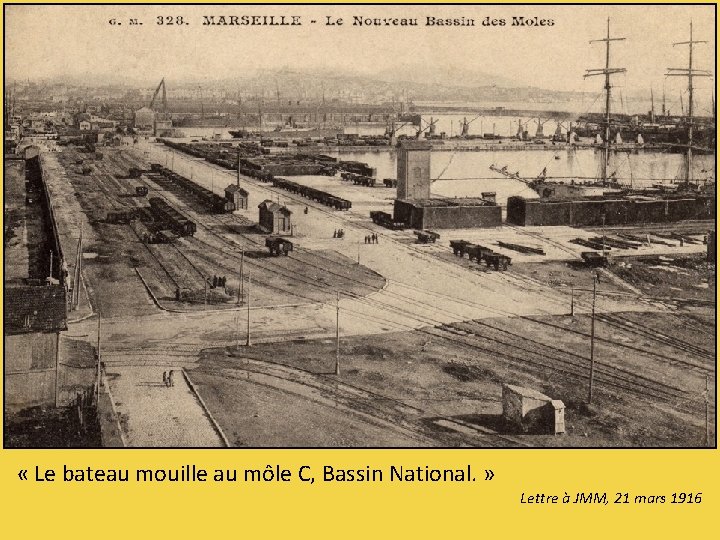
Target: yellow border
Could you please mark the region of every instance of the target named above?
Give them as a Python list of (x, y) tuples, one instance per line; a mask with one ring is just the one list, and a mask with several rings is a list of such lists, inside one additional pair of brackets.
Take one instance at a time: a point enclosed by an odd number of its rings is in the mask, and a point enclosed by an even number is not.
[[(716, 534), (720, 495), (718, 450), (354, 450), (234, 450), (230, 451), (190, 450), (78, 450), (56, 451), (0, 450), (0, 511), (3, 517), (2, 534), (7, 538), (266, 538), (532, 538), (705, 538)], [(353, 484), (288, 482), (248, 483), (116, 484), (19, 481), (18, 472), (25, 468), (32, 479), (37, 465), (41, 470), (71, 468), (175, 468), (190, 463), (209, 470), (259, 468), (278, 464), (295, 474), (305, 464), (320, 478), (323, 465), (361, 469), (368, 465), (386, 470), (392, 465), (411, 467), (462, 468), (470, 464), (478, 473), (477, 481), (463, 484), (407, 483), (394, 482)], [(674, 492), (702, 493), (701, 504), (613, 504), (616, 494), (670, 496)], [(522, 493), (527, 496), (541, 493), (575, 498), (577, 493), (607, 493), (608, 504), (521, 504)], [(493, 469), (495, 476), (491, 481), (482, 480), (484, 469)]]

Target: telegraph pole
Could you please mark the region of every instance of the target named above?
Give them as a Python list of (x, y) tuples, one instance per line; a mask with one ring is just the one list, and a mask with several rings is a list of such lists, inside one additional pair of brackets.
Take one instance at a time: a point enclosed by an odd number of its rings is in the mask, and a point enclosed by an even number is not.
[(710, 430), (710, 424), (709, 391), (709, 375), (706, 374), (705, 404), (705, 423), (706, 427), (705, 440), (705, 446), (712, 446), (710, 441), (711, 437)]
[(96, 374), (95, 397), (95, 402), (97, 405), (99, 398), (100, 385), (101, 373), (101, 317), (98, 311), (97, 332), (97, 351)]
[(244, 247), (241, 251), (240, 277), (240, 283), (238, 289), (238, 294), (237, 303), (239, 306), (241, 299), (244, 295)]
[(592, 403), (594, 372), (594, 347), (595, 325), (595, 314), (596, 292), (597, 275), (594, 275), (593, 280), (593, 295), (591, 317), (591, 327), (590, 360), (590, 375), (589, 382), (588, 401), (588, 405)]
[(251, 278), (252, 277), (248, 276), (248, 286), (247, 309), (247, 337), (246, 346), (251, 346), (250, 320), (251, 295)]
[(338, 290), (337, 294), (336, 307), (336, 352), (335, 373), (336, 377), (340, 375), (340, 331), (339, 320), (340, 310), (339, 305), (340, 297), (340, 293)]
[(571, 301), (570, 312), (570, 316), (574, 317), (574, 288), (571, 288)]

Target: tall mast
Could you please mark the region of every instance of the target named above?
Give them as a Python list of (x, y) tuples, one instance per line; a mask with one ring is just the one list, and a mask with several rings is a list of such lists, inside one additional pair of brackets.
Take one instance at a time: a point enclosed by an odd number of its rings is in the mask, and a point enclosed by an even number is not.
[(626, 68), (610, 68), (610, 42), (624, 40), (627, 38), (621, 37), (610, 37), (610, 20), (608, 17), (607, 22), (607, 31), (606, 38), (595, 40), (591, 40), (590, 43), (601, 42), (605, 42), (606, 46), (606, 61), (605, 68), (593, 69), (586, 70), (585, 78), (598, 75), (605, 75), (605, 87), (606, 94), (605, 113), (605, 132), (603, 152), (603, 157), (601, 167), (601, 179), (604, 184), (607, 180), (607, 173), (610, 149), (610, 115), (611, 89), (610, 76), (614, 74), (626, 72)]
[(673, 46), (682, 45), (688, 45), (689, 55), (688, 68), (668, 68), (668, 72), (665, 76), (679, 76), (688, 78), (688, 112), (687, 116), (688, 134), (688, 141), (686, 159), (686, 173), (685, 175), (686, 183), (690, 182), (692, 178), (692, 164), (693, 120), (693, 77), (711, 77), (710, 71), (704, 70), (693, 69), (693, 49), (695, 44), (708, 42), (706, 41), (693, 40), (693, 26), (691, 20), (690, 25), (690, 37), (689, 41), (674, 43)]
[(655, 121), (655, 117), (654, 102), (654, 95), (652, 87), (651, 88), (651, 116), (650, 120), (654, 125)]

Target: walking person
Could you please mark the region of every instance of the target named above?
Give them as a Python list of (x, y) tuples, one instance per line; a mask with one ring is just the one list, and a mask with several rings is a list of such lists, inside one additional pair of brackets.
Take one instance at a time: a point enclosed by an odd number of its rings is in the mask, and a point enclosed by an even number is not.
[(170, 370), (168, 376), (168, 385), (171, 387), (175, 386), (174, 385), (174, 371), (172, 370)]
[(165, 370), (163, 373), (163, 385), (166, 386), (167, 386), (167, 373)]

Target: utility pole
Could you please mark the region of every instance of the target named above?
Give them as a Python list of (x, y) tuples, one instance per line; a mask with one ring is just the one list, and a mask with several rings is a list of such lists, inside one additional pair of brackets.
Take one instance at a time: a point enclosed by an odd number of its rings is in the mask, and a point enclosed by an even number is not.
[(240, 281), (238, 289), (238, 295), (237, 302), (238, 306), (241, 302), (241, 299), (244, 295), (244, 248), (242, 248), (241, 253), (240, 276)]
[(570, 316), (574, 317), (574, 288), (571, 288), (571, 301), (570, 312)]
[(335, 375), (338, 376), (340, 375), (340, 329), (339, 322), (340, 310), (339, 305), (340, 297), (340, 293), (338, 290), (337, 294), (336, 307), (336, 352), (335, 371)]
[(591, 317), (591, 329), (590, 360), (590, 376), (589, 380), (588, 403), (589, 406), (592, 401), (594, 373), (594, 347), (595, 325), (595, 311), (596, 293), (597, 275), (594, 275), (593, 280), (593, 295)]
[(205, 278), (204, 281), (204, 309), (207, 309), (208, 287), (208, 279), (210, 278)]
[(241, 319), (240, 314), (240, 310), (238, 309), (236, 321), (236, 350), (239, 351), (240, 349), (240, 321)]
[(591, 40), (590, 43), (601, 42), (605, 42), (606, 46), (606, 59), (605, 68), (591, 69), (586, 70), (585, 78), (598, 75), (605, 75), (605, 83), (604, 87), (606, 92), (605, 109), (605, 138), (603, 150), (603, 157), (601, 167), (601, 179), (604, 184), (607, 180), (607, 172), (610, 148), (610, 118), (611, 87), (610, 78), (611, 75), (625, 72), (626, 68), (610, 68), (610, 42), (624, 40), (627, 38), (611, 38), (610, 33), (610, 20), (608, 17), (607, 22), (607, 33), (606, 38), (595, 40)]
[(72, 284), (72, 292), (70, 306), (73, 311), (77, 309), (79, 297), (79, 290), (82, 255), (82, 222), (81, 224), (80, 236), (78, 240), (75, 263), (75, 266)]
[(52, 278), (53, 260), (53, 252), (54, 251), (50, 250), (50, 254), (49, 273), (49, 278), (53, 279)]
[(101, 318), (100, 313), (98, 313), (97, 332), (97, 348), (96, 355), (97, 353), (96, 370), (95, 399), (95, 403), (97, 404), (99, 399), (100, 384), (101, 374)]
[(59, 380), (59, 356), (60, 340), (60, 336), (59, 331), (56, 335), (55, 365), (55, 406), (57, 409), (60, 405), (59, 392), (60, 385)]
[(237, 164), (238, 162), (237, 169), (237, 174), (236, 183), (237, 187), (240, 187), (240, 177), (241, 175), (240, 170), (240, 166), (241, 152), (240, 147), (238, 147), (237, 158)]
[(247, 310), (247, 337), (246, 346), (251, 346), (250, 320), (251, 295), (251, 278), (252, 277), (248, 276), (248, 287)]
[(710, 437), (711, 439), (710, 428), (710, 424), (709, 391), (709, 375), (706, 374), (705, 402), (705, 423), (706, 427), (705, 440), (705, 446), (711, 446)]

